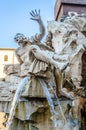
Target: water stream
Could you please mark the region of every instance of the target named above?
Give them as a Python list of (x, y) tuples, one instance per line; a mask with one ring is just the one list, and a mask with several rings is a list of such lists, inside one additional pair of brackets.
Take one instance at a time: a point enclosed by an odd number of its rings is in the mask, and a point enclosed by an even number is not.
[(15, 114), (15, 110), (18, 104), (21, 94), (21, 93), (23, 89), (23, 88), (27, 82), (28, 81), (28, 77), (26, 77), (22, 79), (17, 89), (13, 99), (10, 112), (8, 120), (6, 124), (6, 130), (10, 130), (9, 129), (13, 120), (13, 118)]
[[(48, 103), (50, 107), (50, 110), (52, 115), (52, 119), (55, 125), (55, 127), (56, 127), (58, 123), (57, 122), (58, 118), (58, 114), (61, 114), (62, 116), (62, 118), (64, 122), (62, 123), (66, 123), (66, 119), (63, 112), (62, 108), (60, 104), (59, 98), (58, 98), (54, 89), (52, 85), (53, 84), (49, 84), (50, 87), (48, 89), (47, 85), (43, 79), (39, 78), (40, 83), (42, 86), (47, 99)], [(56, 107), (59, 107), (60, 113), (58, 113), (58, 110), (57, 112)], [(52, 99), (52, 92), (54, 96)]]

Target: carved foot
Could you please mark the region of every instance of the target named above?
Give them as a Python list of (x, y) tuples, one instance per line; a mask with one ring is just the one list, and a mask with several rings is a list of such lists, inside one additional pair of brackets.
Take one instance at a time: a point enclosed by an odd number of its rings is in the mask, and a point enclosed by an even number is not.
[(70, 98), (72, 101), (74, 98), (74, 93), (73, 92), (69, 92), (68, 94), (67, 92), (68, 98)]
[(62, 88), (60, 91), (60, 94), (72, 100), (74, 99), (74, 93), (72, 92), (67, 92), (67, 89), (66, 88)]

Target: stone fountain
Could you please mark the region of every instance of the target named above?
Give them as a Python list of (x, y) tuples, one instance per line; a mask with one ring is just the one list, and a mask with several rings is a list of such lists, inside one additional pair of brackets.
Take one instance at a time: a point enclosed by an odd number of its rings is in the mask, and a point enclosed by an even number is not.
[(15, 42), (17, 42), (19, 46), (16, 50), (15, 53), (19, 61), (19, 65), (7, 65), (4, 70), (7, 75), (4, 80), (5, 81), (0, 81), (0, 111), (5, 113), (6, 120), (4, 123), (6, 126), (6, 130), (64, 130), (79, 130), (81, 126), (80, 100), (80, 98), (84, 93), (83, 88), (79, 86), (82, 80), (82, 57), (86, 50), (86, 14), (78, 14), (74, 12), (69, 12), (65, 18), (63, 17), (58, 21), (49, 21), (47, 27), (48, 33), (46, 37), (45, 43), (42, 43), (41, 41), (45, 33), (45, 29), (40, 15), (40, 11), (35, 10), (30, 13), (32, 17), (31, 19), (37, 21), (39, 25), (40, 29), (40, 34), (36, 34), (35, 36), (30, 38), (26, 37), (22, 34), (18, 33), (15, 37)]

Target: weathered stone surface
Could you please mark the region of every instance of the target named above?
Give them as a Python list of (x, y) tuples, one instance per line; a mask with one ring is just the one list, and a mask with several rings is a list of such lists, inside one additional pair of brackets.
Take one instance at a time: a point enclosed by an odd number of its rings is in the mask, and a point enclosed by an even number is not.
[[(36, 100), (33, 99), (29, 100), (22, 101), (22, 98), (21, 101), (20, 100), (16, 109), (15, 116), (13, 120), (13, 122), (11, 126), (11, 128), (12, 130), (17, 129), (32, 130), (33, 127), (33, 130), (37, 129), (40, 130), (44, 130), (45, 127), (45, 130), (54, 130), (52, 129), (58, 130), (56, 129), (61, 130), (63, 130), (63, 125), (65, 128), (64, 122), (64, 118), (62, 121), (62, 116), (63, 116), (59, 108), (59, 107), (58, 105), (58, 110), (57, 110), (59, 114), (57, 115), (56, 115), (58, 120), (57, 121), (58, 125), (56, 128), (54, 125), (55, 122), (53, 122), (53, 118), (51, 113), (50, 110), (49, 106), (46, 100), (43, 99), (43, 100), (38, 99)], [(66, 114), (66, 116), (68, 116), (70, 115), (67, 115), (66, 110), (67, 110), (67, 105), (70, 104), (71, 106), (72, 102), (73, 101), (61, 99), (60, 102), (60, 103), (62, 107), (63, 113)], [(4, 110), (5, 113), (9, 113), (9, 111), (11, 106), (10, 102), (6, 103), (8, 102), (3, 102), (3, 106), (0, 104), (3, 108), (4, 105), (4, 109), (0, 109), (0, 111), (3, 110)], [(77, 106), (79, 105), (78, 101), (80, 100), (78, 99), (75, 101), (75, 105), (73, 102), (73, 108), (74, 112), (75, 110), (76, 112), (78, 108), (79, 107), (76, 108), (76, 103), (77, 105)], [(74, 119), (78, 120), (78, 117), (77, 112), (76, 113), (76, 115), (74, 115)]]
[[(85, 32), (86, 30), (86, 26), (85, 28), (86, 22), (85, 18), (81, 17), (73, 16), (75, 17), (68, 17), (63, 21), (65, 22), (60, 22), (52, 21), (48, 22), (48, 31), (50, 31), (51, 32), (53, 36), (52, 41), (52, 45), (55, 50), (55, 52), (61, 57), (63, 56), (68, 59), (66, 60), (69, 61), (69, 69), (66, 69), (65, 71), (67, 76), (67, 70), (69, 74), (70, 72), (70, 77), (71, 77), (75, 85), (75, 86), (79, 87), (80, 85), (81, 79), (82, 79), (81, 75), (82, 67), (82, 56), (85, 50), (86, 44), (86, 37), (83, 32)], [(57, 58), (59, 57), (54, 57)], [(76, 73), (75, 71), (76, 69)]]
[(18, 64), (12, 65), (14, 64), (10, 65), (5, 65), (4, 68), (4, 73), (8, 75), (10, 75), (8, 74), (18, 73), (20, 69), (20, 65)]
[(14, 85), (8, 82), (0, 82), (0, 101), (3, 101), (1, 102), (6, 101), (11, 101), (12, 100), (16, 90), (17, 85)]
[(15, 85), (16, 83), (18, 85), (20, 82), (22, 78), (14, 74), (15, 75), (10, 74), (12, 75), (7, 75), (5, 78), (5, 82), (10, 82), (10, 83)]
[(22, 79), (22, 78), (15, 75), (8, 75), (5, 77), (5, 81), (0, 81), (0, 101), (12, 101), (14, 95), (17, 88), (19, 84)]

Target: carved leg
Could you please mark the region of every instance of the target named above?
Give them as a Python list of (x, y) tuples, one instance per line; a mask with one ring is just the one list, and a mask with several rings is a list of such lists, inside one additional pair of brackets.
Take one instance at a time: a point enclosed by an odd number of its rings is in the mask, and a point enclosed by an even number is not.
[(60, 70), (59, 69), (55, 69), (55, 76), (56, 82), (58, 89), (59, 93), (62, 95), (67, 97), (68, 98), (73, 99), (74, 95), (73, 92), (69, 92), (68, 94), (67, 89), (62, 87), (63, 85), (63, 76)]
[(68, 62), (63, 63), (65, 62), (61, 63), (60, 62), (53, 59), (54, 52), (53, 52), (46, 50), (42, 50), (38, 47), (40, 46), (35, 45), (31, 45), (28, 51), (28, 53), (29, 57), (32, 53), (36, 59), (43, 61), (48, 64), (55, 66), (54, 67), (59, 69), (63, 71), (64, 68), (66, 68), (64, 67), (68, 65)]

